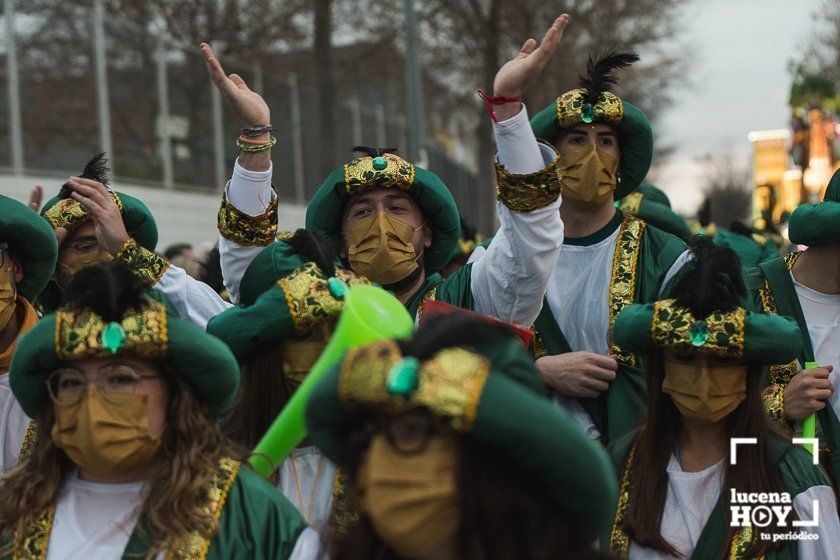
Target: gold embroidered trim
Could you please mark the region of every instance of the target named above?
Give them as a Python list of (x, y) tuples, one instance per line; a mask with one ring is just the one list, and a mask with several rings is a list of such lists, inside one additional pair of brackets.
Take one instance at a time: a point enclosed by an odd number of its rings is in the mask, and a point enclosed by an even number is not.
[(422, 296), (421, 301), (418, 307), (416, 316), (419, 321), (425, 311), (426, 304), (430, 301), (436, 301), (436, 294), (439, 284), (437, 284), (431, 288)]
[(497, 160), (495, 164), (497, 184), (496, 193), (499, 200), (514, 212), (528, 212), (545, 207), (557, 200), (561, 190), (559, 166), (559, 157), (556, 158), (543, 169), (534, 173), (521, 175), (510, 173)]
[(620, 205), (619, 209), (634, 216), (638, 215), (640, 204), (644, 196), (642, 193), (634, 192), (624, 197)]
[(332, 494), (333, 498), (329, 524), (329, 528), (331, 535), (336, 536), (345, 534), (348, 527), (359, 519), (359, 512), (352, 478), (341, 469), (337, 469)]
[[(216, 520), (219, 519), (230, 490), (237, 476), (241, 463), (230, 458), (224, 457), (220, 459), (218, 469), (207, 489), (207, 497), (208, 501), (206, 507)], [(203, 560), (206, 556), (216, 528), (209, 534), (203, 534), (199, 531), (194, 531), (182, 542), (167, 553), (167, 560)]]
[(33, 449), (38, 437), (38, 426), (36, 420), (30, 420), (29, 424), (28, 424), (24, 439), (21, 446), (19, 454), (18, 463), (20, 463), (28, 457)]
[(616, 513), (610, 536), (610, 550), (615, 560), (623, 560), (627, 558), (630, 542), (628, 537), (621, 527), (622, 522), (626, 516), (629, 505), (629, 493), (630, 477), (637, 447), (638, 446), (634, 443), (630, 451), (621, 479)]
[(679, 351), (689, 351), (711, 354), (722, 357), (742, 358), (744, 351), (744, 325), (746, 310), (740, 307), (728, 313), (715, 312), (705, 318), (707, 341), (702, 346), (693, 346), (691, 339), (691, 327), (697, 320), (688, 309), (679, 306), (673, 298), (655, 302), (650, 334), (652, 341), (661, 347)]
[[(85, 309), (80, 312), (61, 308), (56, 314), (55, 343), (56, 354), (61, 361), (93, 357), (103, 357), (112, 356), (111, 352), (102, 345), (101, 334), (106, 325), (102, 318), (92, 311)], [(139, 311), (130, 310), (125, 313), (120, 323), (125, 332), (125, 339), (120, 350), (143, 358), (155, 358), (165, 356), (167, 349), (167, 319), (165, 306), (159, 302), (148, 300)]]
[(21, 522), (15, 530), (13, 560), (45, 560), (52, 526), (52, 522), (55, 514), (55, 506), (50, 506), (35, 516), (30, 525), (24, 529)]
[(490, 360), (462, 348), (446, 348), (421, 364), (418, 377), (418, 386), (406, 401), (401, 397), (391, 397), (386, 388), (387, 377), (392, 368), (403, 356), (394, 341), (381, 341), (370, 345), (351, 349), (343, 361), (339, 385), (339, 397), (349, 407), (376, 407), (397, 413), (411, 408), (426, 407), (436, 416), (445, 419), (454, 430), (461, 432), (470, 432), (475, 419), (478, 405), (490, 368)]
[(542, 336), (534, 326), (532, 326), (531, 330), (533, 334), (532, 341), (532, 352), (534, 356), (535, 360), (545, 356), (550, 355), (545, 344)]
[(171, 265), (161, 257), (138, 244), (134, 239), (130, 239), (115, 257), (116, 259), (126, 263), (140, 280), (150, 287), (155, 286)]
[[(308, 262), (299, 268), (277, 281), (277, 285), (283, 290), (295, 330), (299, 334), (305, 334), (317, 325), (337, 316), (343, 308), (343, 300), (335, 298), (329, 289), (327, 278), (320, 269), (312, 262)], [(348, 287), (369, 284), (369, 280), (346, 269), (336, 269), (336, 277), (344, 281)]]
[(275, 241), (282, 241), (290, 238), (293, 237), (293, 236), (295, 232), (291, 231), (278, 230), (277, 235), (276, 233)]
[(635, 366), (636, 361), (634, 354), (625, 354), (614, 341), (613, 334), (613, 327), (615, 319), (619, 312), (632, 303), (635, 298), (637, 265), (641, 246), (642, 235), (646, 226), (645, 222), (625, 213), (623, 217), (615, 248), (610, 286), (610, 350), (612, 354), (617, 355), (619, 360)]
[(354, 194), (379, 187), (407, 190), (413, 185), (415, 174), (415, 169), (413, 165), (394, 154), (387, 153), (382, 156), (388, 164), (381, 170), (374, 169), (373, 164), (374, 158), (368, 156), (357, 158), (344, 165), (345, 177), (345, 186), (347, 194)]
[[(563, 94), (556, 101), (558, 121), (561, 128), (580, 124), (584, 124), (581, 115), (585, 95), (588, 91), (583, 88), (577, 88)], [(601, 92), (594, 107), (595, 111), (594, 122), (599, 122), (616, 125), (620, 123), (623, 117), (623, 105), (621, 99), (610, 92)]]
[[(50, 223), (54, 229), (60, 227), (72, 231), (79, 225), (89, 220), (87, 210), (78, 202), (73, 199), (68, 197), (60, 200), (42, 214)], [(116, 192), (110, 190), (107, 192), (111, 195), (121, 214), (123, 213), (123, 204), (119, 196)]]
[(779, 425), (788, 430), (793, 429), (793, 424), (788, 422), (785, 417), (784, 406), (784, 392), (787, 384), (771, 384), (762, 391), (762, 395), (765, 408), (772, 419), (776, 421)]
[[(266, 246), (272, 243), (277, 235), (278, 225), (277, 212), (279, 197), (275, 195), (263, 213), (256, 216), (252, 216), (240, 210), (228, 201), (226, 193), (223, 193), (222, 202), (217, 217), (217, 225), (220, 235), (242, 246)], [(272, 184), (275, 194), (276, 190)]]
[[(622, 474), (616, 515), (610, 536), (610, 550), (615, 560), (626, 560), (629, 550), (630, 540), (626, 533), (620, 526), (625, 519), (629, 505), (629, 487), (636, 451), (636, 443), (630, 452), (626, 465)], [(743, 527), (735, 535), (730, 547), (729, 560), (742, 560), (746, 558), (745, 554), (753, 541), (754, 536), (751, 527)], [(755, 560), (765, 560), (763, 555)]]

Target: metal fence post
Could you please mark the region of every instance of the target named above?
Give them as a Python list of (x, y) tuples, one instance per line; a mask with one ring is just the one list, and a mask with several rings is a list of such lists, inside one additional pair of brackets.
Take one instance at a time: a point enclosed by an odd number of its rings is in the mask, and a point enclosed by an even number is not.
[(414, 6), (414, 0), (403, 0), (404, 12), (404, 24), (406, 39), (405, 82), (408, 110), (408, 128), (407, 132), (409, 143), (408, 150), (409, 158), (414, 162), (421, 156), (420, 151), (425, 147), (425, 116), (423, 106), (423, 98), (422, 94), (423, 86), (417, 51), (418, 42), (417, 35), (417, 24)]
[(302, 135), (300, 101), (299, 94), (298, 78), (296, 73), (293, 72), (288, 74), (287, 82), (289, 90), (289, 98), (291, 118), (292, 152), (293, 163), (295, 182), (295, 204), (305, 204), (305, 191), (303, 139)]
[(383, 105), (379, 104), (375, 108), (376, 143), (378, 147), (386, 147), (386, 135), (385, 112)]
[(210, 83), (211, 91), (211, 103), (213, 134), (214, 170), (216, 183), (220, 189), (224, 189), (226, 176), (225, 171), (223, 128), (223, 117), (221, 96), (219, 91), (211, 79)]
[(108, 88), (104, 25), (104, 9), (101, 0), (93, 0), (93, 37), (95, 72), (97, 99), (99, 135), (102, 150), (107, 153), (111, 163), (112, 175), (114, 171), (114, 157), (111, 130)]
[(170, 114), (165, 40), (160, 34), (157, 39), (156, 60), (158, 107), (159, 111), (158, 115), (159, 155), (161, 159), (163, 186), (168, 189), (172, 189), (174, 185), (173, 168), (169, 118)]
[(361, 105), (358, 96), (353, 96), (349, 101), (352, 126), (352, 141), (354, 146), (360, 146), (363, 142), (362, 126)]
[(6, 44), (8, 101), (9, 117), (9, 137), (11, 152), (13, 174), (19, 175), (23, 174), (23, 148), (19, 83), (14, 20), (14, 0), (5, 0), (4, 5)]

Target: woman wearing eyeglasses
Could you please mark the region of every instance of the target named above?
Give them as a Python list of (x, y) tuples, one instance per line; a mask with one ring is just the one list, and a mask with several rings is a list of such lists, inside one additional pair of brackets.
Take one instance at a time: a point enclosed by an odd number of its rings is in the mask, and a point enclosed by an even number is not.
[(238, 455), (222, 436), (216, 421), (229, 408), (240, 378), (235, 360), (223, 343), (177, 318), (161, 293), (142, 292), (130, 270), (117, 262), (81, 270), (67, 289), (65, 303), (55, 314), (46, 317), (22, 339), (11, 366), (11, 388), (26, 413), (38, 421), (39, 435), (28, 457), (0, 481), (0, 532), (2, 557), (61, 559), (176, 558), (314, 558), (318, 552), (317, 534), (306, 526), (299, 513), (267, 483), (234, 458)]
[(571, 418), (550, 403), (530, 357), (520, 343), (478, 319), (430, 319), (410, 341), (385, 341), (350, 350), (341, 364), (315, 387), (306, 410), (309, 436), (328, 457), (352, 475), (361, 517), (330, 547), (332, 559), (432, 559), (439, 560), (596, 558), (591, 547), (597, 535), (607, 528), (617, 483), (604, 450), (588, 439)]
[(648, 380), (647, 419), (638, 433), (612, 443), (609, 450), (619, 470), (619, 498), (609, 546), (616, 560), (717, 559), (817, 560), (838, 558), (840, 529), (834, 492), (825, 474), (804, 449), (769, 431), (761, 393), (765, 365), (790, 361), (799, 353), (801, 339), (795, 322), (787, 317), (748, 312), (740, 305), (746, 294), (738, 258), (732, 250), (701, 238), (692, 247), (693, 258), (671, 292), (673, 299), (628, 306), (615, 318), (615, 341), (628, 351), (644, 353)]

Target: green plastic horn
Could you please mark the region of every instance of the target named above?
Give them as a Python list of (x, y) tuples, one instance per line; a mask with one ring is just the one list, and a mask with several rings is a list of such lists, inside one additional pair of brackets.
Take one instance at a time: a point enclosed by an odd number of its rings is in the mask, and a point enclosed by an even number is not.
[(250, 462), (254, 470), (268, 477), (306, 436), (304, 413), (311, 391), (320, 379), (337, 364), (347, 349), (384, 339), (409, 337), (413, 330), (414, 322), (403, 304), (390, 293), (380, 287), (364, 285), (348, 289), (344, 298), (345, 302), (335, 331), (329, 343), (303, 382), (298, 388), (253, 451)]

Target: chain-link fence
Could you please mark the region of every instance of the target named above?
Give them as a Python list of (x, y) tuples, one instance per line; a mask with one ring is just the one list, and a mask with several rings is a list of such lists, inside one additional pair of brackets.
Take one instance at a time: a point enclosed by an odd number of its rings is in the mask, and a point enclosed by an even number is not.
[[(19, 0), (4, 0), (4, 47), (0, 74), (0, 170), (61, 176), (78, 173), (92, 153), (108, 151), (117, 180), (174, 189), (219, 191), (229, 174), (238, 151), (234, 143), (239, 125), (211, 83), (198, 45), (184, 45), (111, 14), (106, 18), (98, 1), (68, 3), (67, 18), (44, 30), (44, 20), (18, 9), (10, 19), (10, 8), (21, 8)], [(305, 204), (324, 178), (318, 157), (324, 141), (317, 132), (317, 84), (308, 50), (265, 55), (258, 61), (242, 62), (220, 55), (226, 71), (240, 73), (254, 90), (262, 92), (271, 109), (277, 143), (272, 152), (275, 185), (283, 201)], [(381, 44), (355, 45), (334, 48), (337, 109), (334, 141), (340, 155), (337, 166), (351, 157), (351, 147), (358, 145), (406, 147), (408, 141), (405, 122), (404, 68), (399, 49), (381, 49)], [(486, 229), (492, 225), (492, 216), (480, 216), (470, 203), (480, 197), (477, 175), (466, 165), (453, 159), (450, 148), (431, 140), (426, 145), (427, 165), (443, 177), (470, 222)], [(390, 53), (390, 57), (366, 56), (365, 51)], [(370, 76), (354, 80), (347, 76)]]

